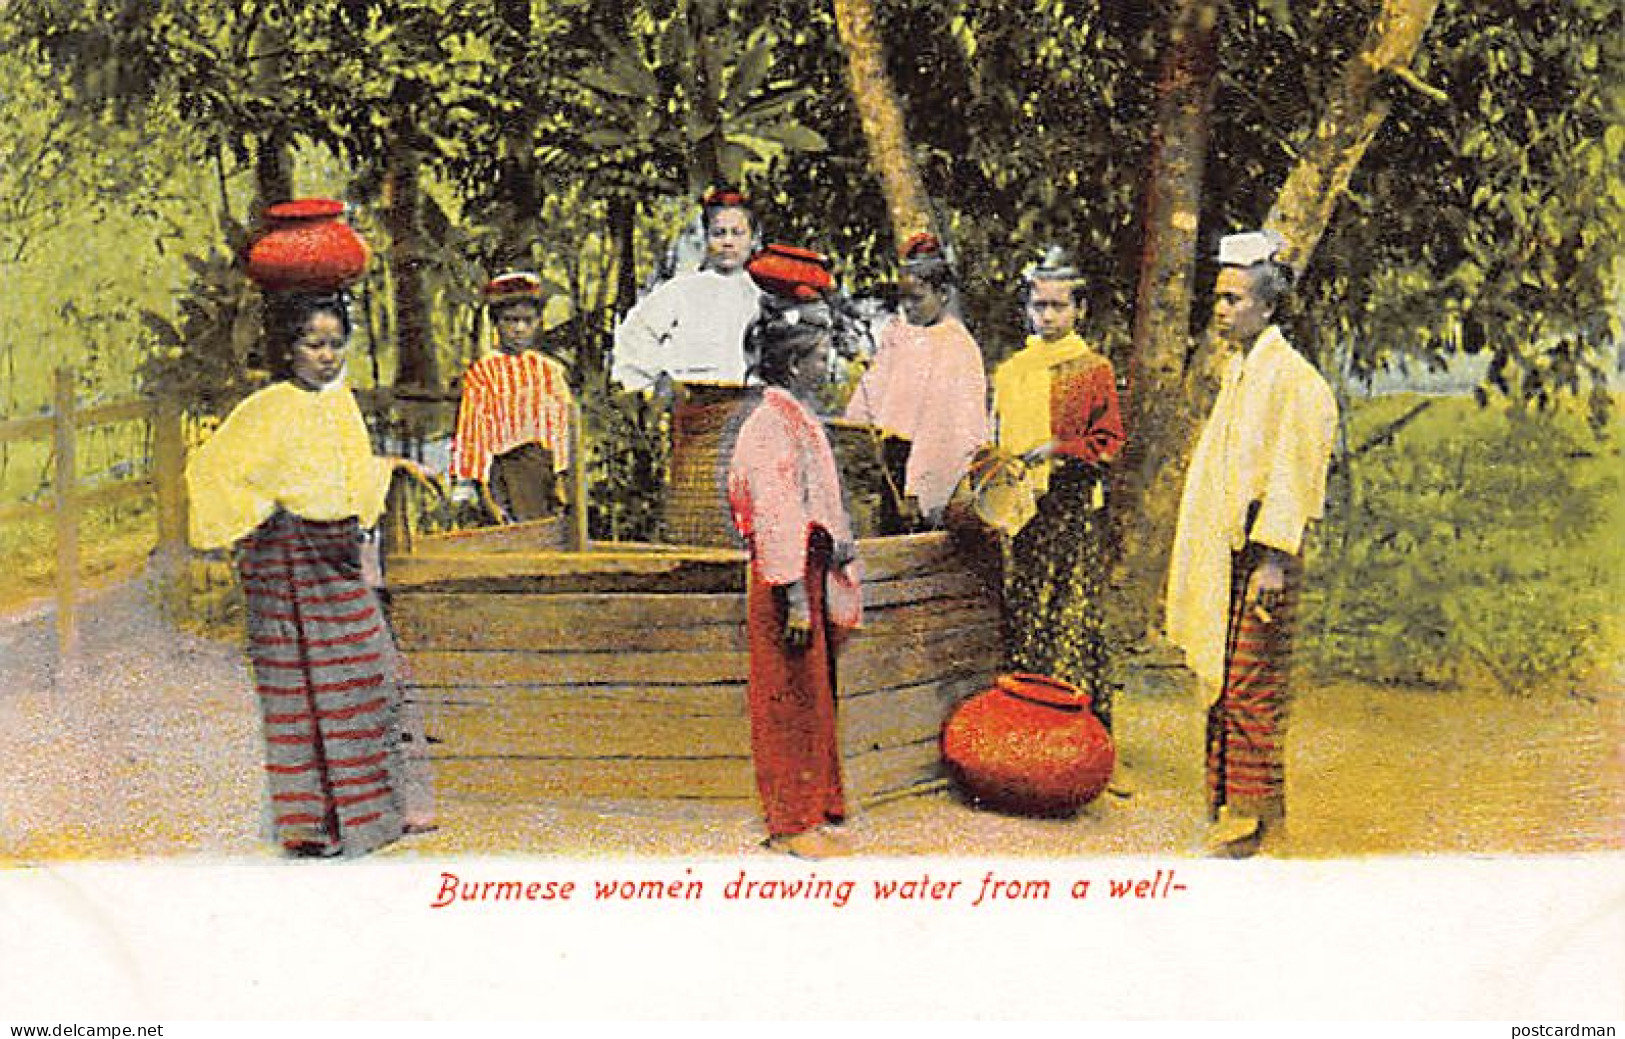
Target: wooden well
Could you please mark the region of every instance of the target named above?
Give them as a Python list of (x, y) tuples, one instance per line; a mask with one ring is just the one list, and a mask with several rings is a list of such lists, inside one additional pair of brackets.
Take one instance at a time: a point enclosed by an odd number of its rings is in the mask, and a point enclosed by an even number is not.
[[(392, 620), (407, 661), (409, 691), (424, 707), (441, 795), (451, 801), (576, 797), (741, 800), (755, 799), (745, 699), (749, 660), (744, 631), (745, 555), (732, 549), (593, 543), (580, 553), (556, 550), (556, 531), (542, 524), (416, 538), (409, 553), (388, 560)], [(842, 747), (848, 794), (860, 803), (906, 791), (941, 776), (938, 737), (947, 714), (960, 699), (988, 685), (1002, 663), (999, 611), (980, 580), (967, 570), (942, 533), (861, 540), (865, 579), (865, 625), (849, 639), (837, 666)]]

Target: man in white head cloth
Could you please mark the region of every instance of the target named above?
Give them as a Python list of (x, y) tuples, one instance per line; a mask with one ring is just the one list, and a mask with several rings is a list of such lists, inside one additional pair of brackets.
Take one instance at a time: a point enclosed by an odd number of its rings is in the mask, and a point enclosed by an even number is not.
[(1225, 350), (1220, 391), (1193, 453), (1182, 496), (1167, 588), (1166, 631), (1171, 642), (1183, 649), (1208, 701), (1207, 782), (1212, 827), (1207, 844), (1214, 854), (1242, 856), (1256, 852), (1266, 831), (1285, 822), (1284, 757), (1290, 660), (1305, 530), (1323, 514), (1327, 473), (1339, 412), (1329, 384), (1272, 323), (1278, 303), (1291, 286), (1292, 270), (1276, 259), (1284, 242), (1270, 231), (1227, 236), (1221, 244), (1210, 331)]

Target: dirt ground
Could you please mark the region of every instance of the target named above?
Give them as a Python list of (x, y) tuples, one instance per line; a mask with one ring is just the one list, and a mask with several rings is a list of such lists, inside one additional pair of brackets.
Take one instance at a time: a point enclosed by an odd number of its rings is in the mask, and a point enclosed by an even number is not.
[[(242, 649), (179, 632), (158, 618), (140, 581), (98, 592), (87, 605), (79, 657), (74, 667), (58, 676), (52, 613), (46, 605), (0, 617), (0, 864), (161, 857), (270, 858), (275, 853), (260, 840), (261, 784), (258, 725)], [(1552, 854), (1625, 849), (1625, 677), (1616, 672), (1577, 690), (1515, 698), (1491, 690), (1429, 691), (1343, 683), (1303, 688), (1294, 709), (1288, 762), (1290, 827), (1266, 852), (1284, 858), (1451, 854)], [(1194, 856), (1202, 853), (1201, 711), (1175, 671), (1130, 667), (1117, 711), (1119, 744), (1138, 787), (1132, 798), (1103, 797), (1071, 820), (1033, 820), (974, 810), (945, 790), (865, 808), (851, 824), (855, 846), (864, 856)], [(691, 802), (555, 801), (543, 803), (444, 803), (440, 831), (404, 841), (379, 854), (390, 857), (503, 854), (573, 857), (761, 855), (759, 822), (750, 806)]]

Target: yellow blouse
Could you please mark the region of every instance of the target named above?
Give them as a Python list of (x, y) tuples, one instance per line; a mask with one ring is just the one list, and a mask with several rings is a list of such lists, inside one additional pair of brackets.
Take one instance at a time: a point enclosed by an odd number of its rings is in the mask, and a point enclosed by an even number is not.
[(186, 475), (190, 502), (190, 536), (193, 546), (206, 550), (226, 547), (253, 531), (279, 508), (304, 518), (325, 521), (357, 516), (364, 527), (374, 525), (382, 514), (393, 468), (392, 462), (374, 455), (361, 412), (350, 389), (341, 383), (314, 392), (290, 382), (279, 382), (260, 390), (239, 404), (189, 462)]

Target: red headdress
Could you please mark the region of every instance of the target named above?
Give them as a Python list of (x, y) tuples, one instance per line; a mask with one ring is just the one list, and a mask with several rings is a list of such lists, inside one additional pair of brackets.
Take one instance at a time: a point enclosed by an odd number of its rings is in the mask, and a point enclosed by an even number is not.
[(930, 232), (918, 232), (910, 237), (905, 243), (901, 251), (901, 258), (906, 261), (912, 260), (945, 259), (942, 243), (936, 235)]
[(763, 291), (781, 297), (802, 302), (821, 300), (835, 285), (832, 270), (833, 264), (828, 257), (811, 250), (776, 243), (766, 246), (745, 265), (748, 273)]
[(498, 275), (485, 285), (482, 293), (487, 306), (500, 306), (521, 302), (532, 303), (540, 307), (544, 300), (545, 292), (544, 283), (536, 273), (525, 271), (512, 271)]
[(702, 197), (701, 204), (703, 208), (709, 210), (715, 208), (737, 208), (750, 209), (750, 200), (746, 195), (736, 189), (723, 187), (711, 189)]

